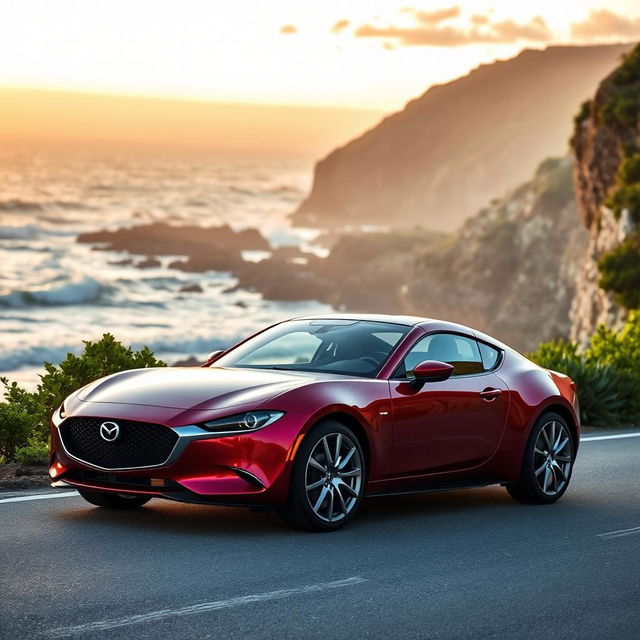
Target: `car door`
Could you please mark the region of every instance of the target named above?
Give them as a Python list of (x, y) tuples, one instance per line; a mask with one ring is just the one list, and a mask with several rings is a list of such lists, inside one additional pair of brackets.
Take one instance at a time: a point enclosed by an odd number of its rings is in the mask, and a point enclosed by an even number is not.
[[(474, 337), (450, 333), (433, 333), (419, 339), (409, 351), (390, 382), (393, 423), (393, 472), (395, 476), (419, 475), (473, 467), (487, 460), (495, 451), (501, 439), (507, 417), (508, 401), (507, 388), (499, 377), (489, 369), (499, 363), (499, 350), (483, 344), (486, 366), (483, 361), (478, 344)], [(451, 378), (438, 382), (427, 382), (421, 387), (412, 383), (411, 370), (423, 360), (436, 360), (452, 364), (454, 368)]]

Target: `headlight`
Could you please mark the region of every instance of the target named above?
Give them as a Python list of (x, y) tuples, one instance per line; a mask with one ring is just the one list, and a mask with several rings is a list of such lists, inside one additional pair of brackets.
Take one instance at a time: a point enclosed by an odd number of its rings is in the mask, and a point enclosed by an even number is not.
[(66, 399), (60, 406), (57, 412), (58, 414), (59, 419), (63, 420), (66, 416), (66, 412), (65, 405)]
[(205, 429), (212, 432), (241, 432), (254, 431), (270, 425), (283, 416), (285, 412), (277, 411), (255, 411), (230, 416), (203, 423), (201, 426)]

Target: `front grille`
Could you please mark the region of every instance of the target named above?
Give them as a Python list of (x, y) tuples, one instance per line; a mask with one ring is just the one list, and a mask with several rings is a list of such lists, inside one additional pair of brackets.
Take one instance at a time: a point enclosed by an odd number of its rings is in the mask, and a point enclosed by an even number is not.
[[(161, 425), (136, 421), (105, 418), (72, 418), (65, 419), (60, 428), (60, 433), (65, 449), (73, 456), (92, 465), (108, 469), (118, 469), (157, 466), (163, 464), (168, 458), (176, 443), (178, 436), (172, 429)], [(100, 435), (100, 427), (103, 422), (117, 423), (120, 435), (113, 441), (107, 441)]]

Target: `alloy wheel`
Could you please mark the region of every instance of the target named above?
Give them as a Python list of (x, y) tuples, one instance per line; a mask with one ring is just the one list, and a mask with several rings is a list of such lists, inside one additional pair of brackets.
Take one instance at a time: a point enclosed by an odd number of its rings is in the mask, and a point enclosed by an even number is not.
[(571, 473), (572, 457), (572, 446), (570, 434), (565, 426), (559, 422), (554, 420), (545, 424), (540, 431), (536, 440), (533, 454), (534, 458), (533, 468), (536, 480), (542, 492), (549, 496), (553, 496), (561, 492), (568, 482)]
[(351, 512), (357, 503), (361, 492), (363, 478), (361, 457), (358, 448), (351, 438), (343, 433), (331, 433), (322, 437), (311, 451), (307, 462), (305, 474), (305, 485), (308, 502), (316, 516), (326, 522), (334, 523), (343, 519)]

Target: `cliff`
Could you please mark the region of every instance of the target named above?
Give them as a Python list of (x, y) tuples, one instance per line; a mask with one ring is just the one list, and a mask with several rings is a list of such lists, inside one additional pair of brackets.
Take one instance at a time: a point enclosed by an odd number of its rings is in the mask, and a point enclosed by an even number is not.
[(601, 46), (558, 46), (540, 50), (525, 50), (515, 58), (481, 66), (465, 77), (431, 88), (421, 97), (408, 103), (404, 110), (385, 118), (378, 126), (333, 152), (316, 165), (312, 191), (292, 217), (296, 225), (339, 227), (347, 225), (421, 226), (432, 229), (452, 231), (494, 197), (530, 178), (541, 157), (564, 154), (574, 107), (592, 93), (600, 79), (610, 72), (630, 45)]
[(416, 229), (383, 233), (354, 233), (340, 236), (326, 260), (307, 256), (305, 264), (300, 264), (300, 256), (277, 256), (256, 265), (245, 265), (238, 274), (240, 286), (256, 289), (269, 299), (320, 299), (339, 309), (412, 314), (443, 318), (468, 324), (494, 335), (521, 350), (532, 350), (542, 341), (569, 335), (569, 309), (574, 296), (580, 261), (586, 250), (588, 234), (579, 221), (572, 184), (572, 164), (569, 158), (547, 160), (541, 163), (532, 179), (499, 199), (470, 219), (455, 233), (447, 235)]
[(640, 222), (640, 44), (628, 55), (620, 66), (600, 83), (593, 99), (585, 103), (576, 118), (572, 146), (575, 157), (574, 181), (580, 214), (589, 234), (589, 243), (579, 276), (576, 296), (571, 309), (571, 338), (584, 345), (599, 323), (605, 323), (614, 327), (619, 326), (628, 309), (640, 307), (640, 234), (637, 227)]

